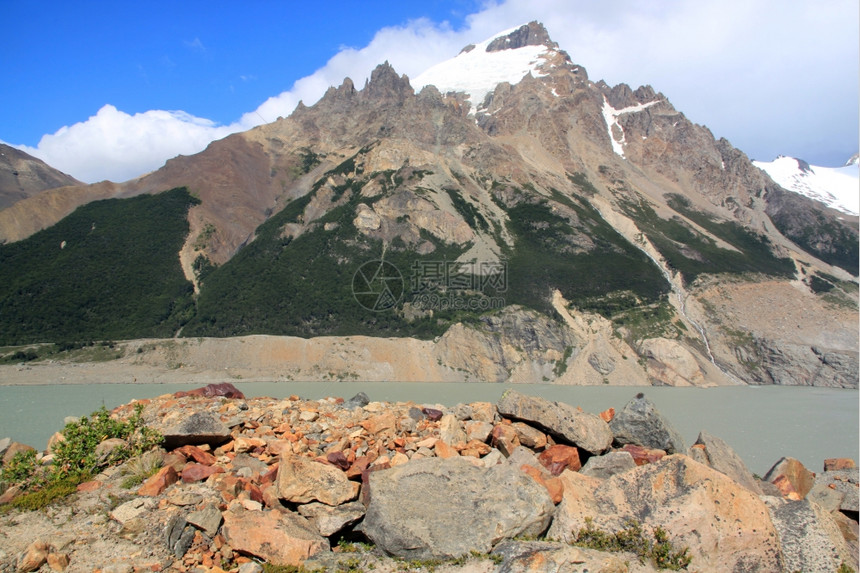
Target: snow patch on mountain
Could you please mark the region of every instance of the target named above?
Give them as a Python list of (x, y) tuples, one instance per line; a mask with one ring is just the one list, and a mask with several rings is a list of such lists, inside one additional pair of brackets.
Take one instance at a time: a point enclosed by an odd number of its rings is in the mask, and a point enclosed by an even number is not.
[(754, 165), (765, 171), (774, 181), (784, 188), (821, 202), (832, 208), (851, 215), (860, 215), (860, 165), (855, 161), (849, 161), (846, 166), (835, 168), (812, 166), (801, 160), (790, 157), (781, 156), (771, 162), (753, 161)]
[[(624, 149), (623, 147), (626, 142), (625, 134), (618, 120), (619, 116), (629, 113), (635, 113), (643, 110), (661, 101), (657, 100), (620, 109), (616, 109), (611, 106), (604, 96), (604, 104), (602, 110), (603, 116), (606, 123), (613, 150), (616, 154), (624, 158)], [(617, 127), (617, 137), (613, 127)]]
[(492, 92), (499, 83), (506, 82), (516, 84), (529, 73), (536, 78), (548, 75), (539, 69), (547, 62), (547, 58), (557, 53), (555, 49), (542, 45), (528, 45), (514, 49), (505, 49), (497, 51), (487, 51), (487, 47), (495, 40), (509, 35), (519, 28), (513, 28), (494, 36), (476, 45), (471, 49), (464, 50), (458, 56), (440, 63), (428, 69), (415, 78), (412, 83), (417, 91), (428, 85), (434, 85), (443, 94), (450, 92), (465, 92), (471, 104), (471, 113), (477, 113), (488, 93)]

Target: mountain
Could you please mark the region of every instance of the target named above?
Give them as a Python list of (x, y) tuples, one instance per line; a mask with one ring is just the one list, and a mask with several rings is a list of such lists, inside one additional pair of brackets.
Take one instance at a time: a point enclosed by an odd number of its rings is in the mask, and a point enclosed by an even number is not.
[(853, 216), (860, 215), (860, 167), (856, 154), (843, 167), (833, 168), (813, 166), (802, 160), (790, 157), (781, 156), (771, 162), (753, 161), (754, 165), (762, 169), (783, 188), (820, 202), (829, 207)]
[(23, 152), (13, 147), (0, 143), (0, 210), (42, 191), (66, 186), (83, 185), (80, 181), (47, 165), (42, 161)]
[[(301, 343), (279, 352), (290, 364), (309, 363), (327, 376), (381, 379), (412, 351), (433, 359), (436, 379), (529, 382), (696, 385), (734, 383), (857, 386), (857, 219), (781, 188), (740, 151), (689, 120), (655, 89), (595, 82), (533, 22), (464, 49), (457, 57), (425, 72), (413, 83), (384, 62), (359, 90), (348, 77), (313, 106), (299, 105), (291, 116), (215, 142), (196, 156), (172, 158), (162, 169), (132, 181), (45, 191), (0, 212), (0, 232), (10, 244), (0, 247), (0, 344), (137, 336), (229, 337), (258, 334), (338, 338), (325, 344), (341, 350), (311, 355)], [(158, 217), (188, 222), (160, 238), (149, 256), (165, 263), (132, 263), (148, 277), (184, 275), (185, 283), (145, 281), (123, 291), (125, 260), (111, 246), (147, 243), (148, 227), (113, 221), (107, 213), (149, 195)], [(70, 267), (65, 258), (72, 246), (94, 263)], [(128, 315), (129, 297), (140, 301), (122, 328), (114, 317)], [(86, 291), (92, 302), (67, 294)]]

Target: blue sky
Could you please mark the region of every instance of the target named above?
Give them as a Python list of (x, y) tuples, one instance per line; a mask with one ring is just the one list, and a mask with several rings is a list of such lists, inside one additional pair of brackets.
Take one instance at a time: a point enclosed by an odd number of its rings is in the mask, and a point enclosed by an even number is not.
[(618, 0), (508, 0), (493, 2), (462, 0), (329, 2), (319, 3), (252, 0), (245, 2), (125, 2), (0, 0), (0, 140), (22, 148), (84, 181), (125, 180), (159, 167), (169, 157), (201, 151), (210, 140), (289, 114), (300, 99), (309, 105), (348, 75), (360, 86), (376, 64), (388, 59), (398, 71), (414, 77), (433, 64), (456, 55), (461, 47), (535, 18), (545, 23), (553, 39), (596, 80), (650, 85), (667, 96), (676, 108), (758, 160), (770, 160), (778, 154), (793, 155), (819, 165), (838, 165), (858, 150), (858, 62), (860, 8), (855, 0), (835, 0), (813, 3), (797, 0), (665, 0), (656, 4)]

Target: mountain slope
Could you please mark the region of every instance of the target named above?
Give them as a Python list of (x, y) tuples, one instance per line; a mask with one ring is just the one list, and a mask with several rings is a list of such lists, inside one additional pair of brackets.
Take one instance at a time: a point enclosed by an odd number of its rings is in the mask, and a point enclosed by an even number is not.
[[(857, 358), (856, 315), (856, 218), (838, 216), (812, 201), (780, 188), (741, 152), (687, 119), (653, 88), (596, 83), (552, 42), (539, 24), (532, 23), (484, 41), (418, 79), (428, 83), (418, 91), (386, 63), (378, 67), (361, 90), (349, 78), (311, 107), (301, 106), (289, 117), (213, 143), (198, 155), (171, 160), (159, 171), (112, 188), (89, 187), (54, 211), (55, 216), (92, 193), (131, 198), (185, 185), (197, 201), (188, 211), (184, 242), (155, 256), (179, 264), (196, 291), (195, 306), (180, 318), (183, 336), (230, 336), (259, 333), (349, 337), (359, 335), (434, 338), (440, 362), (467, 379), (607, 383), (703, 384), (749, 382), (856, 386)], [(764, 302), (758, 321), (742, 323), (716, 312), (735, 291), (746, 301), (763, 301), (792, 284), (793, 302), (838, 326), (840, 334), (824, 339), (769, 328), (780, 320), (775, 307)], [(38, 196), (0, 212), (0, 227), (25, 236), (26, 208)], [(787, 363), (815, 376), (789, 377)], [(753, 288), (720, 290), (739, 281)], [(177, 308), (185, 308), (183, 294), (174, 293)]]
[(49, 166), (42, 161), (8, 145), (0, 144), (0, 210), (4, 209), (21, 200), (48, 189), (81, 184), (78, 180)]

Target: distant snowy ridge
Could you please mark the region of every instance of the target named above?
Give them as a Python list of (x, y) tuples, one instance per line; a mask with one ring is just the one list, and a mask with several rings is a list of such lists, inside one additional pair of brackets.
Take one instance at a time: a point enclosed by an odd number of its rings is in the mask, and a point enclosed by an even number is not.
[(476, 45), (472, 49), (467, 48), (455, 57), (440, 63), (428, 69), (415, 78), (412, 83), (417, 91), (428, 85), (435, 85), (442, 94), (450, 92), (465, 92), (471, 104), (471, 112), (476, 114), (489, 92), (493, 91), (499, 83), (506, 82), (516, 84), (529, 73), (535, 77), (548, 75), (540, 71), (540, 67), (546, 63), (546, 58), (557, 53), (554, 49), (545, 45), (528, 45), (513, 49), (504, 49), (493, 51), (486, 50), (494, 40), (508, 36), (521, 28), (513, 28), (494, 36)]
[(771, 162), (753, 161), (754, 165), (765, 171), (774, 181), (784, 188), (821, 202), (832, 208), (851, 215), (860, 215), (860, 165), (855, 154), (844, 167), (834, 168), (812, 166), (801, 160), (795, 158), (782, 156)]

